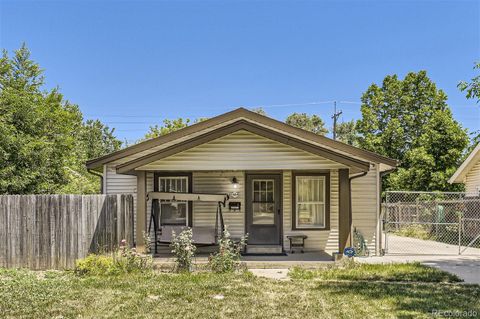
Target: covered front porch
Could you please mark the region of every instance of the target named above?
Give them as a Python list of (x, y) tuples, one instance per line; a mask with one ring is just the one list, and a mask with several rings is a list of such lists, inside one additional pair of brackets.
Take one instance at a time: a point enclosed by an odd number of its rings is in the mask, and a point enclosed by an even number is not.
[[(177, 235), (183, 227), (191, 227), (194, 234), (194, 240), (199, 246), (199, 263), (206, 262), (208, 254), (216, 250), (215, 244), (224, 229), (228, 230), (234, 240), (248, 234), (247, 246), (243, 260), (249, 263), (265, 261), (292, 264), (331, 261), (335, 253), (341, 252), (348, 243), (351, 223), (350, 212), (349, 169), (324, 169), (318, 170), (224, 171), (179, 171), (175, 172), (153, 171), (137, 171), (137, 246), (144, 241), (143, 233), (148, 232), (152, 243), (151, 247), (158, 261), (169, 262), (172, 257), (168, 245), (171, 240), (172, 229)], [(291, 245), (292, 236), (294, 242), (303, 241), (304, 247), (295, 247), (295, 253), (291, 253)], [(159, 243), (158, 250), (154, 251), (155, 242)], [(217, 213), (221, 208), (221, 216)]]

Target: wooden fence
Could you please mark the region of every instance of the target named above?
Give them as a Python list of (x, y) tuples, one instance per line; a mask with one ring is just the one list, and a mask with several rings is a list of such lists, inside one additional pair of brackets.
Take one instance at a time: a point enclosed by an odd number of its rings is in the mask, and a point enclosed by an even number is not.
[(133, 243), (134, 229), (134, 201), (132, 195), (0, 195), (0, 267), (26, 267), (32, 269), (60, 269), (73, 267), (76, 259), (82, 258), (91, 253), (113, 251), (122, 239), (126, 239), (128, 243)]

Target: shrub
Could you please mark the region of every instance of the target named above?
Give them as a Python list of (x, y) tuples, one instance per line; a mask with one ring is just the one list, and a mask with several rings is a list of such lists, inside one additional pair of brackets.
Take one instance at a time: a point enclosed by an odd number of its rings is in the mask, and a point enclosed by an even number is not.
[(401, 229), (395, 232), (396, 235), (407, 237), (410, 237), (424, 240), (431, 239), (431, 236), (428, 230), (422, 225), (417, 224), (413, 224), (401, 228)]
[(178, 271), (192, 271), (193, 259), (195, 255), (196, 247), (194, 246), (192, 236), (193, 238), (192, 229), (190, 228), (186, 228), (177, 236), (173, 230), (172, 233), (172, 241), (170, 245), (172, 252), (175, 256), (175, 260)]
[(109, 255), (102, 255), (90, 254), (85, 258), (77, 260), (74, 272), (79, 275), (96, 275), (100, 276), (105, 275), (118, 275), (126, 273), (142, 272), (147, 271), (152, 269), (152, 260), (151, 256), (142, 255), (136, 252), (135, 248), (128, 248), (125, 240), (121, 240), (120, 249)]
[(241, 252), (247, 241), (247, 237), (245, 236), (240, 239), (239, 243), (234, 243), (231, 239), (230, 234), (226, 229), (222, 234), (219, 243), (219, 250), (217, 253), (210, 255), (209, 260), (209, 267), (212, 271), (221, 273), (226, 272), (230, 272), (234, 271), (238, 269), (240, 265), (240, 258)]

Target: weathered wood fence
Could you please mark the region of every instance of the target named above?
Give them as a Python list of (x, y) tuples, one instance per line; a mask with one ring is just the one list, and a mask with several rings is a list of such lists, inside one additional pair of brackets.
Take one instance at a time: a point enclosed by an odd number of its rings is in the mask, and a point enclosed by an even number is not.
[(122, 239), (126, 239), (128, 243), (133, 243), (134, 229), (134, 201), (132, 195), (0, 195), (0, 267), (25, 267), (33, 269), (60, 269), (73, 267), (76, 259), (82, 258), (91, 253), (113, 251)]

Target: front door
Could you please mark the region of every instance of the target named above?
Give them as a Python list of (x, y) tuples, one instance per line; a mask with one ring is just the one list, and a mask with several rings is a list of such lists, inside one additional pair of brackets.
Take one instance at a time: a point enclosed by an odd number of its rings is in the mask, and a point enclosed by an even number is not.
[(277, 174), (248, 174), (246, 185), (246, 230), (248, 234), (248, 245), (279, 245), (281, 236), (281, 175)]

